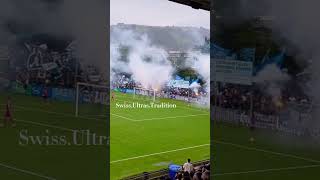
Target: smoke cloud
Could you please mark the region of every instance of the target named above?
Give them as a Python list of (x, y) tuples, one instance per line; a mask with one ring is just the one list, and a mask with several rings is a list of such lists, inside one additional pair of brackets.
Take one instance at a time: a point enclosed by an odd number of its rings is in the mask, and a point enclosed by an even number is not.
[[(286, 82), (290, 80), (290, 76), (285, 72), (279, 69), (276, 64), (269, 64), (257, 74), (258, 75), (254, 77), (254, 82), (261, 86), (261, 90), (265, 92), (272, 97), (273, 103), (278, 103), (279, 99), (281, 96), (281, 90), (284, 86)], [(267, 87), (264, 86), (267, 85)]]
[(62, 40), (66, 37), (72, 38), (76, 43), (77, 55), (83, 64), (92, 64), (99, 68), (106, 75), (108, 74), (107, 63), (108, 26), (108, 21), (106, 13), (106, 2), (103, 0), (94, 0), (90, 1), (82, 0), (56, 0), (52, 1), (42, 0), (35, 0), (31, 2), (27, 1), (11, 0), (5, 0), (1, 2), (0, 11), (0, 38), (1, 41), (9, 35), (14, 36), (28, 34), (44, 34), (55, 37)]
[[(320, 5), (320, 1), (316, 0), (307, 0), (303, 1), (299, 0), (261, 0), (257, 1), (240, 1), (251, 7), (249, 8), (242, 8), (238, 12), (240, 17), (244, 17), (251, 18), (255, 16), (265, 16), (272, 17), (272, 21), (267, 24), (272, 30), (274, 37), (284, 39), (295, 48), (288, 49), (290, 54), (288, 54), (296, 57), (297, 64), (310, 64), (304, 71), (311, 76), (311, 80), (303, 85), (303, 91), (307, 94), (312, 101), (314, 114), (313, 122), (311, 126), (315, 127), (316, 124), (319, 128), (320, 122), (318, 122), (316, 117), (319, 117), (320, 113), (320, 106), (316, 105), (320, 103), (320, 94), (319, 96), (320, 84), (319, 72), (320, 66), (320, 25), (316, 20), (320, 15), (319, 7)], [(276, 71), (274, 68), (268, 67), (270, 68), (263, 72), (258, 76), (257, 81), (266, 80), (275, 81), (287, 79), (285, 74)], [(223, 15), (231, 13), (228, 9), (224, 9)], [(241, 22), (243, 19), (232, 18), (232, 22), (239, 21)], [(275, 94), (278, 94), (278, 90)]]
[[(118, 27), (114, 27), (111, 33), (111, 76), (116, 76), (114, 75), (124, 73), (131, 74), (134, 81), (140, 83), (145, 88), (161, 89), (168, 81), (173, 79), (173, 73), (177, 71), (168, 58), (168, 54), (166, 50), (160, 47), (154, 45), (146, 34), (137, 32), (124, 28)], [(208, 93), (209, 93), (210, 73), (210, 55), (201, 53), (190, 49), (187, 53), (189, 58), (183, 64), (184, 68), (192, 68), (203, 80), (205, 84), (201, 85), (195, 82), (190, 85), (190, 88), (197, 93), (198, 93), (199, 88), (204, 87)], [(193, 38), (198, 40), (195, 44), (203, 45), (204, 41), (204, 37), (199, 33), (190, 33), (196, 36), (198, 36)], [(205, 97), (204, 96), (201, 103), (209, 105), (209, 94)], [(127, 54), (127, 58), (122, 58), (123, 54)], [(115, 77), (111, 77), (111, 79), (116, 79)]]
[[(150, 41), (146, 35), (136, 33), (130, 30), (125, 30), (120, 28), (116, 28), (111, 34), (111, 62), (112, 74), (124, 72), (128, 73), (132, 75), (133, 80), (139, 83), (145, 88), (159, 89), (167, 82), (171, 79), (174, 69), (169, 61), (167, 52), (163, 49), (152, 45)], [(126, 60), (120, 60), (120, 47), (124, 47), (128, 49), (128, 52)]]
[[(200, 103), (209, 106), (210, 102), (210, 58), (210, 54), (205, 54), (198, 52), (189, 52), (189, 55), (190, 57), (186, 65), (193, 69), (200, 75), (204, 82), (204, 84), (202, 85), (207, 93), (207, 95), (203, 97), (201, 97)], [(195, 93), (198, 93), (199, 88), (201, 87), (199, 83), (195, 82), (191, 84), (190, 87)]]
[(282, 37), (286, 39), (295, 46), (298, 50), (298, 56), (297, 61), (301, 62), (302, 61), (308, 63), (311, 59), (312, 61), (308, 70), (311, 76), (311, 80), (308, 82), (310, 89), (305, 84), (303, 87), (303, 91), (308, 95), (315, 105), (313, 111), (313, 123), (310, 123), (311, 127), (320, 127), (320, 122), (317, 121), (317, 117), (319, 117), (320, 113), (320, 107), (315, 104), (319, 104), (320, 100), (319, 89), (320, 91), (320, 79), (318, 75), (318, 72), (320, 68), (320, 60), (319, 62), (320, 54), (320, 24), (315, 21), (316, 18), (320, 17), (320, 13), (318, 9), (320, 2), (316, 0), (308, 0), (304, 1), (294, 0), (288, 0), (276, 1), (275, 0), (268, 2), (272, 4), (271, 5), (270, 14), (274, 17), (273, 22), (271, 26), (275, 34), (278, 34)]

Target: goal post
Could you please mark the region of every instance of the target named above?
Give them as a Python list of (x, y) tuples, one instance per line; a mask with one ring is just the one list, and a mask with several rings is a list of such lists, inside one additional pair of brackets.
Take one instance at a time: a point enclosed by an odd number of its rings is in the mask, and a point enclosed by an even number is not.
[(80, 115), (84, 116), (88, 116), (89, 115), (94, 117), (105, 116), (107, 115), (107, 106), (109, 103), (109, 90), (110, 88), (108, 86), (93, 84), (81, 82), (76, 83), (75, 102), (75, 116), (77, 117)]
[(157, 93), (155, 89), (150, 89), (140, 88), (136, 88), (136, 86), (133, 90), (133, 96), (134, 98), (141, 97), (146, 97), (146, 98), (148, 97), (152, 99), (152, 101), (156, 101), (156, 93)]

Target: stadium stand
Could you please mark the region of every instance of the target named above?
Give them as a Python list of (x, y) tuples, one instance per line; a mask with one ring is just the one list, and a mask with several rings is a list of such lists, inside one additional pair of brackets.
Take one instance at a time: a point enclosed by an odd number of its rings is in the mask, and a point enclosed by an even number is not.
[(144, 172), (140, 174), (135, 175), (124, 178), (121, 180), (185, 180), (189, 179), (200, 180), (207, 180), (211, 178), (209, 178), (210, 172), (210, 161), (208, 160), (204, 160), (206, 161), (201, 161), (193, 163), (194, 168), (194, 172), (190, 174), (185, 173), (184, 174), (182, 170), (178, 172), (177, 172), (174, 178), (170, 178), (169, 169), (169, 168), (151, 172)]

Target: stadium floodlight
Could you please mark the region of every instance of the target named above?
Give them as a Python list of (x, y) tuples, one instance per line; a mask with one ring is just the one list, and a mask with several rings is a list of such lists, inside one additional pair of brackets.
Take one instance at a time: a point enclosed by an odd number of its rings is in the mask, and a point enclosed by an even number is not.
[(75, 109), (75, 116), (78, 117), (81, 110), (85, 115), (89, 115), (98, 117), (102, 117), (107, 115), (107, 107), (106, 107), (109, 103), (109, 90), (110, 88), (108, 86), (78, 82), (76, 88), (76, 92), (75, 97), (76, 95), (75, 104), (76, 102)]
[(139, 97), (152, 97), (152, 101), (155, 101), (156, 99), (156, 90), (154, 89), (138, 88), (136, 86), (133, 91), (133, 96), (134, 98)]

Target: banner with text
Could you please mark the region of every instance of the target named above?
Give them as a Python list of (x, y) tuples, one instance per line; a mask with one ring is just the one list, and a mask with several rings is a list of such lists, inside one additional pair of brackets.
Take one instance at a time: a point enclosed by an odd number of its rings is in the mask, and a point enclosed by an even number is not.
[(237, 84), (250, 85), (252, 84), (252, 80), (253, 64), (252, 62), (241, 61), (237, 60), (214, 59), (213, 60), (213, 65), (214, 63), (213, 70), (213, 78), (215, 81), (229, 83)]
[(185, 89), (189, 88), (190, 83), (188, 82), (190, 81), (186, 81), (182, 79), (180, 80), (170, 80), (167, 85), (168, 87), (183, 88), (187, 88)]

